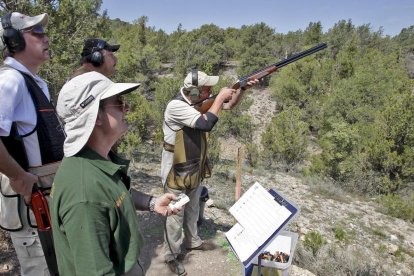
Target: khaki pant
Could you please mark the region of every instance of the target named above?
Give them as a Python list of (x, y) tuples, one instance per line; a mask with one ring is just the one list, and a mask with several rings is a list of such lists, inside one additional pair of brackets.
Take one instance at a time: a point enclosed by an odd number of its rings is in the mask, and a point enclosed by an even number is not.
[(37, 229), (33, 228), (29, 226), (25, 226), (23, 229), (17, 232), (9, 232), (20, 264), (22, 276), (50, 276), (44, 255), (43, 250), (41, 246), (40, 241), (37, 235)]
[[(2, 202), (0, 211), (2, 212), (1, 217), (5, 225), (22, 225), (22, 229), (15, 231), (9, 231), (11, 238), (21, 269), (21, 276), (37, 276), (50, 275), (47, 266), (42, 247), (37, 232), (37, 228), (32, 228), (28, 222), (27, 209), (22, 196), (19, 201), (17, 197), (7, 198), (9, 197), (1, 197), (0, 200)], [(45, 188), (50, 188), (53, 182), (54, 176), (60, 163), (58, 162), (47, 165), (28, 169), (29, 171), (39, 177), (38, 186)], [(8, 184), (8, 179), (2, 174), (2, 187)], [(35, 225), (35, 220), (33, 214), (30, 214), (30, 222)], [(4, 191), (12, 192), (13, 191), (9, 187), (1, 190)]]
[(201, 245), (203, 240), (198, 236), (197, 221), (199, 217), (199, 199), (202, 190), (200, 186), (194, 189), (185, 191), (172, 189), (167, 187), (166, 192), (174, 193), (176, 195), (185, 192), (190, 200), (182, 209), (178, 214), (167, 217), (166, 222), (166, 228), (164, 234), (164, 257), (167, 262), (174, 259), (181, 253), (182, 233), (184, 229), (184, 243), (187, 248), (193, 248)]

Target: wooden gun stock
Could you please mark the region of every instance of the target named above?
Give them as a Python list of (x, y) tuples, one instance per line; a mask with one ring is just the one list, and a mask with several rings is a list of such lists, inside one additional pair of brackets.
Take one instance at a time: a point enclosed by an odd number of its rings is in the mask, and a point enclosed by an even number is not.
[[(276, 71), (280, 68), (298, 60), (317, 52), (326, 48), (327, 48), (327, 43), (322, 43), (318, 45), (294, 55), (288, 58), (271, 65), (267, 66), (248, 75), (244, 76), (235, 82), (231, 87), (233, 89), (245, 89), (249, 81), (256, 79), (261, 79), (271, 74)], [(199, 112), (203, 114), (207, 112), (213, 103), (216, 95), (214, 95), (204, 100), (194, 104), (194, 106)]]
[(200, 113), (204, 114), (209, 110), (213, 103), (217, 95), (216, 93), (216, 95), (212, 95), (208, 98), (200, 102), (196, 103), (193, 105), (195, 109), (199, 111)]

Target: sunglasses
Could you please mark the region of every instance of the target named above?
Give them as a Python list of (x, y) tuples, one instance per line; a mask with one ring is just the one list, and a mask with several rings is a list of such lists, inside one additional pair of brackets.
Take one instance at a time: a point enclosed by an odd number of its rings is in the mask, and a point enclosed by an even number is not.
[(42, 38), (47, 35), (47, 34), (44, 29), (42, 25), (37, 25), (27, 29), (20, 30), (24, 33), (29, 33), (37, 37)]
[(125, 100), (123, 96), (118, 96), (117, 99), (116, 104), (104, 104), (104, 107), (121, 107), (122, 110), (125, 110), (126, 107), (129, 107), (128, 103)]

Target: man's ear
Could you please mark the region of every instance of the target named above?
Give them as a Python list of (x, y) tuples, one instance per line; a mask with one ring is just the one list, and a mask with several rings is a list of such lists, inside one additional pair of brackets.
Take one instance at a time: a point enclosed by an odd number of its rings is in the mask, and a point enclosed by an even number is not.
[(200, 88), (196, 87), (192, 87), (194, 88), (191, 88), (189, 94), (188, 94), (190, 98), (192, 101), (196, 101), (200, 98), (200, 94), (201, 94)]
[(101, 126), (103, 123), (103, 117), (104, 115), (102, 110), (101, 109), (100, 107), (99, 109), (96, 120), (95, 125), (97, 126)]

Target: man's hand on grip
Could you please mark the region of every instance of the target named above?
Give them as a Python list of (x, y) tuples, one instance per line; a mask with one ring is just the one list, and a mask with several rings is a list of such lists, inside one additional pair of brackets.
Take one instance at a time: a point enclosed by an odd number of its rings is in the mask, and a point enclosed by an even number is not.
[(12, 188), (15, 192), (24, 196), (25, 202), (27, 204), (29, 204), (31, 199), (32, 189), (33, 185), (38, 181), (38, 176), (32, 174), (28, 172), (23, 172), (23, 173), (17, 176), (18, 177), (13, 177), (9, 178), (10, 184)]

